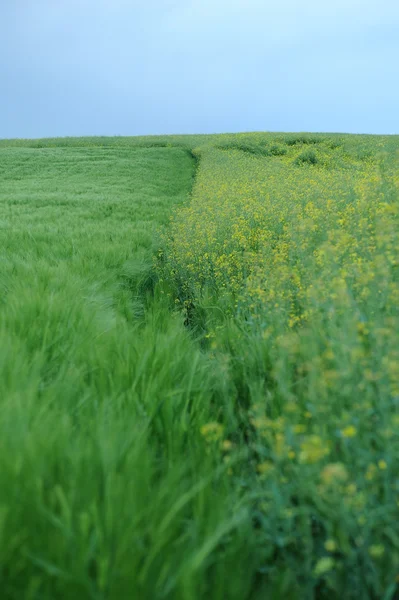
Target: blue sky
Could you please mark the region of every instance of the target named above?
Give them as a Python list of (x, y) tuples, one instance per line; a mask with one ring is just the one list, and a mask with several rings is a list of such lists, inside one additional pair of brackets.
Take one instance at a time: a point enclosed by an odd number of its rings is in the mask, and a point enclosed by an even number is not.
[(0, 0), (0, 138), (93, 135), (131, 135), (177, 133), (203, 133), (245, 131), (328, 131), (368, 133), (399, 133), (399, 0), (134, 0)]

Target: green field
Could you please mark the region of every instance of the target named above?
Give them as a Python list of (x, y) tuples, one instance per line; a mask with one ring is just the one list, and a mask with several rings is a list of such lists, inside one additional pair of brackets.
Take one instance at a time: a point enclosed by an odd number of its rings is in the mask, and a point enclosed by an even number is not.
[(131, 138), (71, 138), (40, 140), (0, 140), (0, 598), (16, 600), (94, 599), (260, 600), (345, 599), (395, 600), (399, 591), (399, 136), (253, 133), (249, 134)]

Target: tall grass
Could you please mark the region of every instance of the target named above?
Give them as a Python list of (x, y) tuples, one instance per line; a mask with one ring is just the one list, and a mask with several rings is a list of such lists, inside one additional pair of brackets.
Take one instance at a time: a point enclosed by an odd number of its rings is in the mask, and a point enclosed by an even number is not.
[[(200, 428), (208, 419), (213, 396), (213, 370), (207, 357), (201, 354), (178, 317), (172, 314), (160, 290), (150, 302), (153, 245), (156, 231), (174, 204), (182, 201), (190, 189), (194, 164), (187, 153), (178, 149), (5, 149), (1, 151), (2, 178), (1, 199), (0, 432), (1, 457), (0, 484), (1, 527), (0, 548), (0, 586), (2, 598), (80, 598), (195, 597), (210, 584), (201, 574), (220, 539), (243, 521), (237, 498), (222, 481), (215, 495), (215, 481), (219, 480), (212, 455), (205, 454)], [(231, 508), (225, 515), (226, 500)]]
[[(171, 136), (167, 138), (98, 138), (0, 142), (0, 597), (51, 600), (70, 597), (104, 600), (135, 598), (211, 599), (395, 598), (399, 559), (398, 503), (397, 370), (398, 317), (396, 260), (397, 234), (397, 138), (282, 134), (242, 134), (221, 136)], [(318, 161), (299, 159), (310, 152)]]

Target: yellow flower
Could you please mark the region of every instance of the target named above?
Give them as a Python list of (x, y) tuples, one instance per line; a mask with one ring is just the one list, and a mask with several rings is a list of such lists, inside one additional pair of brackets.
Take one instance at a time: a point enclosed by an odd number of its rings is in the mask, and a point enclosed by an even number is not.
[(307, 438), (302, 442), (301, 447), (301, 451), (299, 457), (299, 461), (302, 463), (312, 464), (317, 462), (326, 456), (329, 452), (329, 450), (326, 446), (325, 442), (320, 437), (316, 435), (312, 435)]
[(283, 458), (284, 456), (287, 452), (287, 447), (286, 447), (284, 435), (280, 433), (275, 434), (274, 454), (279, 458)]
[(271, 420), (264, 416), (260, 416), (253, 418), (251, 421), (252, 425), (257, 429), (262, 431), (264, 430), (268, 430), (271, 426)]
[(325, 466), (321, 473), (320, 477), (324, 484), (331, 485), (337, 483), (342, 483), (346, 481), (348, 477), (348, 473), (346, 468), (343, 463), (338, 462), (336, 463), (331, 463)]
[(368, 468), (367, 469), (365, 477), (367, 481), (372, 481), (374, 478), (377, 471), (377, 467), (373, 464), (369, 464)]
[(200, 432), (207, 442), (213, 442), (218, 441), (222, 437), (224, 428), (220, 423), (215, 422), (211, 422), (206, 424), (201, 427)]
[(385, 547), (381, 544), (377, 544), (375, 545), (371, 545), (369, 548), (369, 553), (372, 558), (379, 558), (383, 556), (385, 552)]
[(380, 470), (385, 470), (387, 469), (387, 465), (386, 461), (381, 459), (381, 460), (378, 461), (378, 466)]
[(264, 461), (264, 462), (257, 465), (257, 470), (262, 476), (266, 476), (272, 472), (274, 468), (273, 462), (269, 461)]
[(358, 323), (357, 324), (357, 331), (362, 335), (367, 335), (369, 332), (367, 327), (365, 323), (364, 322), (360, 322)]
[(298, 424), (293, 427), (293, 429), (294, 433), (299, 434), (305, 433), (306, 429), (306, 426), (302, 424)]
[(227, 440), (223, 440), (222, 445), (222, 449), (227, 452), (231, 450), (233, 446), (233, 444), (230, 440), (226, 439)]
[(287, 403), (285, 407), (285, 411), (288, 413), (294, 413), (298, 410), (298, 406), (295, 402), (291, 401)]
[(329, 552), (334, 552), (337, 550), (337, 546), (336, 542), (332, 539), (327, 539), (324, 545), (325, 549)]
[(341, 430), (341, 433), (344, 438), (351, 438), (355, 437), (357, 433), (357, 429), (352, 425), (350, 425)]
[(346, 488), (346, 490), (345, 490), (348, 495), (352, 496), (357, 493), (357, 488), (355, 484), (351, 483)]
[(317, 577), (321, 576), (325, 574), (333, 569), (335, 565), (335, 560), (331, 557), (322, 557), (316, 564), (314, 570), (314, 575)]

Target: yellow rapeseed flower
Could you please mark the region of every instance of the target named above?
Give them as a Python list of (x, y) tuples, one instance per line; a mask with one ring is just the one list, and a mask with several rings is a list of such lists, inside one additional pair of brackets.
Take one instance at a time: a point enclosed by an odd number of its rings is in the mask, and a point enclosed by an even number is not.
[(226, 439), (227, 440), (223, 440), (222, 445), (222, 449), (227, 452), (231, 450), (233, 446), (233, 444), (230, 440)]
[(335, 560), (331, 557), (322, 557), (316, 564), (314, 570), (314, 576), (319, 577), (323, 575), (332, 570), (335, 566)]
[(306, 425), (300, 424), (295, 424), (293, 428), (294, 433), (299, 434), (301, 434), (305, 433), (306, 429), (307, 429)]
[(311, 464), (317, 462), (329, 454), (329, 449), (326, 445), (325, 441), (320, 437), (316, 435), (311, 435), (305, 439), (302, 443), (300, 447), (301, 449), (299, 457), (299, 461), (302, 463), (306, 463)]
[(347, 481), (348, 477), (348, 473), (346, 468), (344, 464), (339, 462), (331, 463), (325, 466), (320, 475), (322, 482), (327, 485), (331, 485), (337, 483), (343, 483)]
[(329, 552), (335, 552), (337, 549), (337, 543), (332, 539), (327, 539), (324, 545), (325, 549)]
[(257, 465), (257, 472), (263, 476), (266, 476), (270, 474), (274, 469), (274, 464), (270, 461), (265, 461)]
[(380, 558), (384, 555), (385, 551), (384, 545), (380, 544), (374, 544), (376, 545), (371, 545), (369, 548), (369, 553), (372, 558), (376, 558), (376, 559)]
[(366, 472), (365, 477), (367, 481), (372, 481), (375, 477), (377, 470), (377, 466), (371, 463), (368, 467)]
[(350, 425), (341, 430), (341, 433), (344, 438), (351, 438), (355, 437), (357, 433), (357, 429), (352, 425)]
[(211, 422), (206, 424), (201, 427), (200, 432), (207, 442), (213, 442), (218, 441), (222, 438), (224, 427), (219, 423), (215, 422)]

